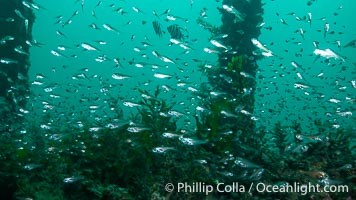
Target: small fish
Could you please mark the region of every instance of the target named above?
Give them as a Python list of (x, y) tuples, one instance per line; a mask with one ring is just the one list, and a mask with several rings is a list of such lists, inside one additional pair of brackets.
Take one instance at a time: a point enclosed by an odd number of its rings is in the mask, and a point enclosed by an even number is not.
[(252, 38), (251, 41), (257, 48), (261, 50), (266, 54), (263, 55), (268, 56), (268, 55), (272, 56), (273, 56), (273, 55), (272, 51), (268, 49), (264, 46), (261, 44), (261, 42), (254, 38)]
[(144, 64), (138, 63), (135, 64), (136, 67), (140, 68), (144, 67)]
[(59, 51), (51, 50), (50, 53), (55, 56), (58, 57), (62, 57), (60, 56), (64, 57), (68, 57), (63, 54), (58, 52)]
[(96, 30), (100, 30), (100, 28), (94, 23), (93, 23), (88, 26)]
[(154, 73), (154, 77), (158, 78), (163, 79), (167, 78), (168, 79), (172, 78), (172, 76), (167, 74), (158, 73)]
[(174, 64), (176, 63), (171, 59), (165, 56), (161, 55), (156, 51), (152, 51), (152, 54), (156, 57), (163, 61), (164, 62), (166, 62)]
[(187, 138), (187, 137), (180, 136), (179, 139), (182, 143), (187, 145), (192, 146), (203, 144), (204, 144), (208, 143), (205, 141), (191, 138)]
[(27, 1), (23, 0), (22, 3), (24, 6), (28, 8), (33, 10), (37, 10), (37, 11), (41, 9), (46, 10), (44, 7), (34, 3)]
[(33, 80), (32, 85), (43, 85), (43, 82), (38, 81), (34, 81)]
[(340, 103), (341, 101), (337, 99), (333, 98), (332, 98), (328, 100), (329, 102), (334, 103)]
[(224, 10), (229, 13), (234, 15), (235, 17), (234, 21), (235, 23), (238, 22), (243, 21), (245, 18), (246, 17), (233, 6), (232, 5), (230, 6), (225, 4), (222, 6), (223, 10)]
[(116, 67), (122, 66), (122, 65), (119, 58), (114, 58), (113, 60), (115, 64), (115, 68)]
[(159, 20), (160, 18), (155, 10), (154, 11), (153, 9), (152, 14), (158, 18)]
[(187, 23), (189, 22), (189, 19), (181, 17), (168, 14), (167, 17), (166, 15), (167, 20), (171, 21), (175, 21), (175, 20), (179, 19)]
[[(180, 43), (179, 46), (185, 50), (189, 50), (192, 49), (192, 48), (182, 43)], [(183, 52), (186, 54), (190, 52), (188, 51)]]
[(118, 13), (122, 15), (124, 15), (128, 13), (125, 11), (124, 10), (121, 6), (120, 8), (114, 10), (114, 12)]
[(324, 40), (326, 37), (326, 35), (329, 31), (330, 27), (329, 23), (325, 23), (324, 28)]
[(297, 134), (295, 135), (296, 139), (297, 139), (301, 141), (308, 142), (306, 143), (313, 142), (328, 142), (328, 140), (329, 140), (327, 136), (321, 136), (317, 135), (315, 136), (307, 135)]
[(19, 16), (23, 21), (24, 19), (25, 29), (26, 33), (28, 33), (29, 20), (26, 18), (24, 16), (19, 10), (15, 9), (15, 12), (17, 16)]
[(347, 111), (343, 112), (337, 111), (336, 114), (338, 114), (340, 116), (344, 117), (348, 116), (352, 116), (353, 113), (351, 111)]
[(102, 3), (102, 1), (98, 1), (98, 2), (94, 8), (95, 8), (99, 7)]
[(138, 107), (142, 105), (135, 103), (131, 102), (127, 102), (127, 101), (123, 103), (124, 106), (131, 107)]
[(85, 0), (81, 0), (81, 8), (83, 12), (84, 10), (84, 8)]
[(135, 47), (132, 49), (136, 52), (141, 52), (143, 50), (139, 49), (141, 48)]
[(223, 110), (219, 113), (221, 114), (225, 116), (225, 117), (234, 118), (238, 118), (238, 116), (228, 111)]
[(141, 43), (144, 47), (151, 46), (152, 46), (152, 44), (145, 42), (141, 42)]
[(311, 28), (312, 22), (312, 13), (308, 12), (308, 21), (310, 25)]
[(304, 41), (305, 39), (304, 34), (304, 30), (301, 28), (300, 27), (299, 32), (300, 34), (303, 39)]
[(101, 56), (97, 56), (99, 57), (95, 58), (95, 61), (99, 62), (100, 63), (101, 63), (108, 60), (109, 59), (105, 56), (107, 55), (103, 55)]
[(340, 51), (341, 49), (341, 41), (340, 40), (336, 40), (335, 42), (337, 45), (339, 49)]
[(166, 132), (162, 134), (163, 137), (168, 138), (178, 138), (180, 135), (174, 133)]
[[(184, 43), (176, 39), (172, 38), (170, 40), (171, 44), (175, 44), (178, 45), (185, 50), (188, 50), (193, 49)], [(185, 53), (189, 53), (189, 51), (185, 51)]]
[[(184, 114), (180, 112), (172, 110), (170, 110), (169, 112), (168, 110), (168, 115), (178, 117), (185, 115)], [(166, 91), (169, 91), (169, 89), (167, 90), (166, 88)]]
[(160, 14), (160, 16), (163, 15), (167, 15), (171, 10), (170, 9), (166, 9), (163, 13)]
[(70, 18), (71, 19), (75, 16), (79, 14), (79, 11), (77, 10), (75, 11), (74, 11)]
[(210, 43), (215, 46), (219, 48), (224, 48), (222, 49), (228, 50), (228, 48), (224, 45), (213, 39), (209, 41), (211, 42)]
[(208, 48), (204, 48), (203, 50), (207, 53), (211, 54), (212, 53), (219, 53), (221, 52)]
[(57, 24), (59, 24), (63, 22), (62, 19), (57, 20), (55, 23), (54, 21), (55, 26)]
[(353, 88), (356, 89), (356, 80), (352, 80), (351, 83)]
[(128, 127), (127, 130), (128, 131), (132, 133), (138, 133), (144, 131), (150, 130), (150, 128), (137, 126), (130, 126), (132, 127)]
[(136, 13), (140, 13), (144, 14), (144, 12), (138, 8), (134, 6), (132, 8)]
[(181, 43), (182, 42), (176, 39), (172, 38), (171, 37), (170, 41), (172, 44), (176, 44), (176, 45)]
[(249, 115), (247, 116), (252, 115), (251, 113), (246, 110), (242, 109), (241, 108), (240, 113), (241, 113), (245, 115)]
[(297, 69), (299, 68), (303, 70), (304, 71), (305, 71), (302, 66), (302, 65), (297, 63), (296, 61), (292, 61), (291, 64), (291, 65)]
[(29, 27), (29, 20), (27, 19), (24, 20), (25, 28), (26, 33), (28, 33)]
[(92, 9), (91, 14), (94, 18), (98, 19), (96, 15), (95, 10), (93, 10)]
[(344, 48), (347, 47), (351, 47), (356, 48), (356, 39), (353, 40), (349, 42), (345, 45), (343, 46)]
[(87, 43), (81, 43), (80, 46), (86, 50), (91, 51), (98, 51), (98, 48), (95, 47)]
[(239, 157), (233, 162), (238, 166), (244, 168), (261, 168), (260, 166), (253, 163), (252, 162), (240, 157)]
[(112, 74), (112, 78), (113, 78), (117, 80), (121, 80), (131, 78), (131, 76), (117, 73), (113, 73), (115, 74)]
[(79, 14), (79, 12), (77, 9), (66, 22), (62, 24), (62, 27), (64, 27), (71, 24), (73, 22), (73, 18)]
[(256, 81), (256, 78), (252, 75), (246, 72), (242, 71), (241, 70), (240, 75), (246, 78), (249, 78), (255, 81)]
[(106, 30), (116, 32), (114, 33), (120, 34), (120, 31), (119, 31), (115, 28), (107, 24), (104, 24), (102, 25)]
[(84, 73), (76, 73), (78, 74), (74, 74), (72, 77), (73, 80), (86, 80), (84, 79), (89, 80), (91, 79)]
[(29, 171), (40, 167), (44, 165), (38, 164), (28, 164), (23, 167), (24, 169)]
[(20, 63), (16, 60), (15, 60), (8, 58), (1, 58), (0, 61), (0, 63), (5, 64), (17, 64)]
[(175, 150), (175, 148), (173, 147), (155, 147), (157, 148), (153, 148), (152, 151), (152, 152), (157, 153), (166, 153), (168, 151)]
[(295, 83), (294, 86), (294, 88), (302, 89), (306, 89), (310, 87), (309, 86), (304, 84), (299, 83)]
[(24, 20), (26, 19), (23, 15), (19, 10), (15, 9), (14, 11), (17, 16)]
[(56, 32), (57, 35), (62, 36), (66, 38), (68, 38), (64, 33), (58, 30)]
[(280, 20), (282, 24), (287, 25), (288, 25), (285, 20), (281, 18)]
[(71, 177), (66, 178), (62, 181), (65, 183), (73, 183), (79, 181), (83, 179), (83, 177), (79, 176), (73, 176)]
[(0, 40), (0, 45), (5, 45), (7, 41), (13, 41), (15, 38), (12, 36), (8, 35), (4, 37)]
[(322, 57), (327, 58), (325, 59), (334, 58), (335, 60), (338, 59), (342, 59), (340, 60), (345, 61), (345, 59), (339, 55), (338, 55), (335, 53), (330, 49), (320, 50), (322, 49), (315, 49), (313, 53), (318, 56), (317, 58), (321, 56)]
[(23, 55), (27, 55), (28, 57), (29, 53), (26, 52), (21, 45), (19, 45), (15, 47), (14, 50), (16, 52)]
[(36, 79), (44, 79), (45, 77), (43, 74), (39, 73), (36, 74)]
[(64, 27), (71, 24), (73, 22), (72, 19), (68, 19), (65, 23), (62, 24), (62, 27)]
[(318, 47), (319, 43), (320, 42), (316, 41), (311, 42), (313, 43), (314, 48), (319, 48), (319, 45)]

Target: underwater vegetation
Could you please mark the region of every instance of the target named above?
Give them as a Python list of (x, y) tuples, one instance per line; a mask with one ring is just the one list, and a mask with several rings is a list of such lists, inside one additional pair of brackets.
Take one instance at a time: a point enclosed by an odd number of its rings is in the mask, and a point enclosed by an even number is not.
[[(7, 193), (14, 192), (16, 198), (51, 199), (219, 199), (345, 199), (355, 194), (355, 145), (350, 144), (350, 138), (354, 137), (351, 131), (346, 129), (328, 129), (326, 125), (319, 121), (315, 121), (320, 131), (311, 135), (304, 134), (297, 121), (288, 125), (276, 124), (272, 132), (261, 129), (248, 133), (236, 119), (234, 123), (228, 120), (224, 124), (232, 124), (223, 128), (221, 120), (226, 116), (219, 111), (229, 106), (230, 102), (215, 101), (210, 114), (199, 117), (198, 128), (195, 133), (176, 127), (175, 116), (169, 114), (171, 106), (162, 99), (158, 88), (155, 94), (144, 93), (151, 98), (142, 98), (139, 114), (131, 117), (128, 123), (117, 121), (117, 126), (97, 129), (87, 126), (83, 123), (84, 127), (68, 126), (65, 133), (60, 134), (55, 130), (48, 131), (34, 127), (28, 130), (35, 133), (32, 139), (24, 134), (16, 134), (9, 132), (0, 136), (1, 184)], [(350, 188), (348, 193), (309, 193), (305, 196), (298, 193), (260, 193), (256, 192), (224, 193), (211, 192), (207, 197), (205, 193), (167, 193), (164, 189), (165, 184), (175, 182), (203, 182), (207, 184), (229, 183), (238, 182), (245, 185), (261, 182), (270, 184), (281, 185), (294, 182), (327, 185), (346, 185)], [(25, 139), (29, 142), (25, 145), (19, 144)]]

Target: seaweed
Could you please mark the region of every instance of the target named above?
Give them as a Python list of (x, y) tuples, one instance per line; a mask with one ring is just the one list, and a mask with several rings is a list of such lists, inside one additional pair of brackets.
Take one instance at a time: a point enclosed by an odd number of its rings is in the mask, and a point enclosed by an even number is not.
[[(229, 111), (237, 105), (228, 98), (211, 97), (202, 102), (210, 110), (195, 117), (200, 127), (192, 134), (183, 129), (179, 129), (173, 116), (161, 114), (170, 112), (173, 107), (160, 97), (160, 92), (158, 87), (153, 95), (144, 90), (139, 109), (138, 116), (128, 119), (116, 128), (102, 126), (97, 130), (91, 129), (91, 122), (82, 120), (83, 128), (68, 127), (61, 136), (53, 137), (59, 130), (47, 130), (35, 127), (28, 128), (33, 134), (29, 135), (21, 134), (16, 135), (18, 140), (25, 140), (29, 142), (18, 149), (19, 144), (8, 134), (1, 134), (1, 161), (2, 170), (1, 175), (2, 185), (6, 185), (16, 194), (16, 198), (53, 199), (192, 199), (212, 198), (229, 199), (235, 198), (252, 199), (276, 199), (345, 198), (352, 196), (355, 189), (355, 173), (353, 147), (351, 141), (355, 138), (352, 129), (337, 129), (327, 128), (328, 124), (319, 122), (321, 132), (306, 135), (296, 121), (286, 125), (279, 121), (270, 132), (263, 127), (251, 129), (240, 122), (246, 117), (239, 113), (229, 118), (220, 111)], [(209, 194), (201, 193), (177, 192), (167, 193), (164, 189), (165, 184), (177, 182), (191, 184), (199, 182), (212, 185), (237, 182), (242, 185), (262, 182), (267, 184), (280, 185), (298, 183), (325, 184), (340, 184), (349, 186), (349, 193), (309, 193), (305, 196), (298, 193), (260, 193), (252, 191), (252, 197), (247, 192), (233, 193), (221, 193), (213, 192)], [(187, 145), (181, 142), (179, 137), (193, 137), (206, 142), (198, 145)], [(152, 150), (157, 147), (173, 147), (174, 149), (165, 153), (156, 153)], [(138, 132), (128, 131), (134, 126), (145, 128)], [(173, 138), (162, 137), (167, 132), (177, 135)], [(148, 101), (147, 96), (152, 97)]]

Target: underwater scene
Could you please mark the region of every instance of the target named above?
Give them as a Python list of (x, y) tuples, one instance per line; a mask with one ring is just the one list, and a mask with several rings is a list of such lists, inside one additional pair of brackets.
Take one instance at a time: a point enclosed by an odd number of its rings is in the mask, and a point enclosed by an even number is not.
[(353, 19), (356, 2), (351, 0), (68, 0), (56, 1), (34, 0), (0, 0), (0, 200), (126, 200), (141, 199), (160, 200), (191, 199), (222, 200), (238, 199), (263, 200), (289, 199), (356, 200), (356, 24)]

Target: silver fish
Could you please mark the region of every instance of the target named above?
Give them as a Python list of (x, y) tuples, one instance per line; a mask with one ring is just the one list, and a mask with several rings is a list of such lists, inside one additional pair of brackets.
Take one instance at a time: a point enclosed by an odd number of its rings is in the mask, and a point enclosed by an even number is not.
[(152, 151), (152, 152), (157, 153), (166, 153), (168, 151), (175, 150), (175, 148), (173, 147), (155, 147), (157, 148), (153, 148)]
[(0, 63), (5, 64), (17, 64), (20, 63), (16, 60), (8, 58), (1, 58), (0, 61)]
[(180, 135), (179, 139), (182, 143), (190, 146), (198, 145), (207, 143), (206, 141), (198, 140), (199, 139), (188, 138), (181, 136)]
[(168, 79), (172, 77), (171, 75), (159, 73), (155, 73), (154, 76), (154, 77), (162, 79), (167, 78), (168, 78)]
[(327, 34), (330, 28), (330, 27), (329, 23), (325, 23), (324, 28), (324, 40), (326, 38), (326, 34)]
[(0, 44), (2, 45), (5, 45), (7, 41), (13, 41), (15, 38), (12, 36), (8, 35), (4, 37), (0, 40)]
[(112, 31), (118, 34), (120, 34), (120, 31), (119, 31), (115, 28), (107, 24), (103, 24), (102, 26), (104, 26), (102, 27), (109, 31)]
[(87, 43), (81, 43), (80, 46), (86, 50), (91, 51), (98, 51), (98, 48), (95, 47)]
[(252, 38), (251, 41), (257, 48), (261, 50), (263, 55), (266, 56), (273, 56), (273, 55), (272, 51), (267, 48), (266, 47), (262, 45), (262, 43), (255, 38)]
[(166, 62), (174, 64), (176, 63), (171, 59), (165, 56), (161, 55), (156, 51), (152, 51), (152, 54), (156, 57), (163, 61), (164, 62)]
[(15, 47), (14, 50), (16, 52), (20, 54), (27, 55), (28, 55), (30, 54), (26, 52), (21, 45), (19, 45)]
[(315, 49), (313, 53), (318, 56), (320, 56), (326, 58), (326, 59), (333, 58), (336, 60), (337, 59), (342, 59), (340, 60), (345, 61), (345, 59), (339, 55), (338, 55), (335, 53), (330, 49), (320, 50), (322, 49)]
[(213, 39), (209, 41), (211, 42), (210, 43), (215, 46), (219, 48), (224, 48), (222, 49), (228, 50), (228, 48), (224, 45), (217, 41)]
[(308, 21), (311, 27), (312, 23), (312, 13), (308, 12)]
[(112, 78), (116, 79), (117, 80), (121, 80), (131, 78), (131, 76), (127, 75), (120, 74), (118, 73), (114, 73), (113, 75), (112, 73)]

